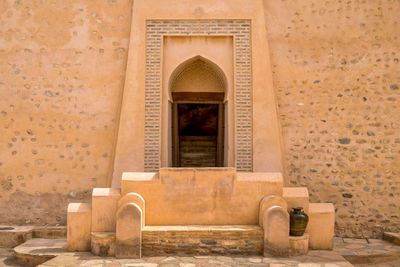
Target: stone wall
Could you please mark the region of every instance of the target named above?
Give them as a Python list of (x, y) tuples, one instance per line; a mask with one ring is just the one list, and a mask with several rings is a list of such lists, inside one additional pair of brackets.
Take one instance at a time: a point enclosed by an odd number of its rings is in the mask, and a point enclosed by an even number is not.
[(218, 227), (196, 226), (189, 227), (179, 226), (161, 227), (153, 226), (144, 228), (142, 234), (142, 254), (146, 256), (175, 255), (187, 256), (188, 255), (262, 255), (264, 246), (263, 231), (259, 226), (242, 226), (236, 227), (222, 226)]
[(287, 186), (308, 186), (312, 202), (333, 202), (337, 210), (336, 217), (337, 234), (344, 236), (380, 236), (381, 230), (400, 231), (400, 163), (400, 104), (400, 62), (400, 23), (398, 17), (400, 13), (400, 1), (325, 1), (269, 0), (264, 2), (267, 29), (269, 34), (270, 51), (273, 70), (274, 86), (279, 105), (280, 118), (284, 141), (285, 166)]
[(113, 149), (118, 121), (122, 88), (123, 88), (130, 30), (132, 1), (85, 1), (81, 0), (29, 1), (0, 0), (0, 187), (0, 222), (10, 224), (65, 224), (67, 202), (89, 200), (91, 188), (108, 186), (112, 171)]

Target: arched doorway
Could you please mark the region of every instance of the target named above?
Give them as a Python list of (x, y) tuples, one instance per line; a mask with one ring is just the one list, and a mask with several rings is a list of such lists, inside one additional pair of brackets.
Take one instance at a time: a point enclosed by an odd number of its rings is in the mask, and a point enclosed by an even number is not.
[(171, 104), (170, 122), (172, 166), (177, 167), (220, 167), (224, 166), (225, 148), (225, 102), (226, 81), (223, 73), (215, 64), (202, 57), (198, 56), (180, 65), (173, 73), (169, 84)]

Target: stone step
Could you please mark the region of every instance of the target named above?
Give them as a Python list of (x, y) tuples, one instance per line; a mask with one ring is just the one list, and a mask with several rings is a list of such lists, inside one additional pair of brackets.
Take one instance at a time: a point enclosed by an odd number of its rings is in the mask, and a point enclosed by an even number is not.
[(14, 248), (15, 257), (17, 262), (23, 266), (36, 266), (45, 262), (57, 256), (68, 252), (67, 249), (67, 243), (66, 239), (46, 239), (34, 238)]
[(115, 249), (116, 233), (114, 232), (91, 232), (91, 250), (92, 254), (99, 256), (106, 257), (114, 257), (115, 255)]
[(208, 136), (202, 137), (182, 137), (181, 135), (180, 142), (181, 146), (184, 144), (189, 144), (208, 145), (215, 145), (217, 141), (217, 137), (206, 137)]
[(190, 226), (147, 226), (143, 228), (142, 235), (142, 252), (144, 256), (177, 255), (262, 255), (263, 251), (263, 232), (262, 228), (258, 226), (246, 225), (202, 226), (188, 225)]
[(0, 248), (12, 248), (23, 243), (28, 240), (32, 238), (32, 230), (35, 228), (32, 226), (14, 226), (0, 225)]
[(191, 141), (187, 140), (189, 141), (181, 141), (180, 144), (181, 147), (214, 147), (216, 145), (216, 141)]
[(185, 158), (189, 160), (201, 160), (214, 159), (217, 153), (209, 151), (204, 151), (206, 152), (181, 152), (180, 154), (182, 158)]
[(182, 161), (180, 165), (182, 166), (180, 167), (196, 167), (203, 168), (213, 166), (215, 166), (215, 160), (211, 162), (206, 161), (196, 162), (194, 162)]
[(34, 228), (32, 232), (33, 236), (33, 238), (37, 238), (56, 239), (65, 238), (67, 234), (67, 230), (66, 226), (46, 226), (44, 227), (40, 227)]
[[(266, 258), (258, 255), (237, 257), (238, 256), (194, 256), (190, 257), (186, 256), (182, 257), (176, 255), (172, 255), (155, 257), (144, 257), (140, 260), (136, 259), (127, 259), (103, 258), (96, 256), (89, 252), (69, 253), (64, 248), (66, 243), (61, 240), (55, 245), (54, 239), (41, 239), (38, 243), (36, 239), (32, 239), (19, 256), (23, 255), (26, 257), (32, 256), (45, 262), (37, 267), (76, 266), (165, 266), (220, 266), (274, 266), (278, 267), (287, 266), (299, 267), (312, 266), (332, 266), (351, 267), (352, 265), (348, 262), (335, 251), (309, 251), (307, 255), (292, 257), (281, 258), (271, 257)], [(356, 250), (347, 248), (346, 251), (359, 252)], [(28, 265), (24, 263), (20, 266), (35, 266), (32, 261), (32, 265)], [(8, 259), (6, 266), (12, 266)], [(11, 255), (6, 250), (5, 256)], [(51, 257), (54, 257), (48, 261), (45, 261)]]
[[(236, 225), (214, 226), (188, 225), (190, 226), (145, 226), (142, 230), (142, 256), (155, 256), (174, 255), (178, 256), (191, 255), (262, 255), (263, 249), (263, 231), (261, 227), (248, 225)], [(109, 232), (97, 233), (92, 233), (92, 238), (95, 237), (92, 241), (92, 251), (95, 255), (108, 256), (114, 256), (115, 240), (115, 233)]]
[(66, 226), (18, 226), (0, 225), (0, 248), (11, 248), (21, 244), (33, 238), (46, 238), (50, 239), (65, 238), (66, 236)]
[(289, 236), (290, 256), (306, 255), (308, 253), (309, 241), (309, 235), (306, 233), (305, 233), (301, 236)]
[(214, 146), (187, 146), (185, 147), (180, 147), (180, 152), (183, 153), (191, 153), (212, 152), (216, 152), (216, 147)]
[(358, 239), (348, 238), (334, 237), (334, 250), (340, 254), (347, 260), (353, 264), (361, 265), (364, 264), (369, 264), (365, 266), (400, 266), (400, 246), (394, 244), (384, 240), (378, 239)]
[(304, 211), (304, 212), (308, 214), (309, 208), (309, 195), (307, 187), (284, 187), (282, 196), (287, 203), (288, 212), (289, 211), (295, 207), (302, 207)]
[(398, 233), (388, 232), (384, 232), (383, 235), (383, 239), (392, 243), (400, 246), (400, 234)]
[(218, 138), (215, 136), (180, 136), (180, 140), (183, 141), (210, 141), (215, 140)]

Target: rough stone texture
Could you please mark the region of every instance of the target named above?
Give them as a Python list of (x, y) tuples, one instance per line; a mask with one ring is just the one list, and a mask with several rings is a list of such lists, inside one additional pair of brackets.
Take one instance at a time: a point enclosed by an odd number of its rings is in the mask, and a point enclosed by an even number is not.
[(91, 252), (95, 255), (105, 257), (111, 257), (115, 256), (115, 243), (116, 239), (115, 236), (115, 232), (92, 232), (91, 235)]
[(33, 227), (29, 226), (12, 226), (0, 225), (0, 247), (5, 248), (11, 248), (23, 243), (32, 238), (32, 231)]
[(81, 202), (76, 196), (95, 187), (109, 186), (107, 180), (112, 172), (113, 148), (122, 87), (123, 88), (130, 29), (132, 0), (95, 2), (78, 0), (49, 2), (45, 1), (6, 1), (0, 1), (0, 123), (1, 127), (0, 150), (0, 224), (65, 224), (68, 201)]
[(263, 249), (263, 230), (257, 226), (161, 226), (146, 226), (142, 232), (142, 252), (143, 256), (178, 255), (182, 256), (189, 255), (262, 255)]
[(306, 232), (303, 236), (289, 236), (289, 245), (290, 247), (289, 254), (292, 256), (304, 255), (308, 253), (309, 241), (309, 236)]
[(340, 238), (335, 238), (334, 243), (334, 250), (344, 257), (347, 260), (354, 264), (366, 264), (364, 265), (359, 265), (365, 267), (370, 266), (395, 267), (400, 266), (400, 246), (391, 243), (383, 240), (377, 239), (362, 239)]
[(18, 190), (11, 194), (9, 199), (4, 201), (0, 200), (0, 208), (1, 214), (0, 219), (1, 223), (11, 225), (66, 225), (67, 217), (66, 209), (69, 203), (74, 202), (82, 202), (91, 203), (91, 190), (84, 191), (84, 192), (64, 194), (55, 193), (31, 194)]
[(67, 228), (64, 226), (56, 226), (54, 227), (50, 226), (48, 227), (38, 227), (33, 229), (32, 232), (33, 238), (39, 238), (54, 239), (65, 238), (67, 235)]
[(36, 266), (53, 258), (57, 256), (68, 252), (66, 248), (67, 248), (67, 243), (65, 239), (32, 239), (25, 243), (14, 248), (14, 251), (17, 262), (23, 266)]
[[(34, 240), (29, 241), (30, 248), (25, 247), (25, 252), (38, 256), (43, 255), (52, 255), (56, 257), (38, 266), (41, 267), (51, 267), (60, 266), (71, 267), (82, 266), (111, 267), (134, 266), (180, 266), (185, 267), (200, 266), (204, 267), (215, 266), (274, 266), (278, 267), (289, 266), (296, 267), (315, 266), (321, 267), (325, 266), (335, 267), (354, 266), (342, 257), (349, 258), (356, 266), (371, 267), (398, 267), (400, 262), (400, 247), (385, 241), (374, 239), (351, 239), (335, 238), (335, 251), (309, 251), (307, 255), (285, 258), (270, 257), (266, 258), (259, 256), (167, 256), (144, 257), (141, 259), (124, 259), (102, 258), (86, 252), (72, 253), (63, 253), (64, 249), (62, 243), (54, 243), (53, 240), (47, 240), (49, 249), (43, 248), (43, 242), (38, 242)], [(10, 249), (0, 249), (0, 266), (4, 262), (6, 266), (20, 266), (12, 264), (12, 255)], [(359, 262), (364, 265), (358, 265)]]
[[(89, 266), (102, 267), (132, 267), (136, 266), (145, 267), (196, 267), (230, 266), (245, 267), (304, 267), (352, 267), (352, 265), (337, 253), (331, 251), (327, 252), (311, 252), (307, 255), (290, 258), (265, 258), (258, 256), (236, 256), (232, 257), (222, 256), (195, 256), (191, 257), (187, 256), (182, 257), (176, 256), (164, 256), (148, 257), (140, 259), (121, 259), (99, 258), (87, 253), (78, 253), (65, 255), (61, 255), (37, 267), (57, 267), (55, 266), (74, 267), (80, 266), (85, 267)], [(389, 265), (386, 267), (398, 267), (395, 265)]]
[(333, 202), (336, 208), (336, 233), (341, 236), (380, 237), (383, 231), (400, 232), (400, 182), (399, 178), (400, 118), (399, 106), (400, 96), (400, 77), (398, 73), (400, 66), (400, 25), (397, 18), (400, 11), (400, 1), (305, 1), (281, 0), (273, 1), (265, 0), (265, 15), (269, 41), (274, 85), (279, 106), (280, 119), (283, 136), (285, 161), (285, 174), (287, 185), (296, 186), (308, 186), (310, 193), (310, 202)]
[(392, 242), (392, 243), (400, 246), (400, 235), (399, 233), (385, 232), (383, 234), (383, 239), (387, 241)]
[(116, 239), (115, 256), (118, 258), (141, 258), (142, 252), (142, 211), (139, 205), (132, 203), (127, 203), (118, 209), (116, 227)]
[(290, 247), (289, 246), (289, 215), (286, 209), (279, 206), (272, 206), (265, 210), (263, 214), (264, 244), (264, 256), (288, 256)]

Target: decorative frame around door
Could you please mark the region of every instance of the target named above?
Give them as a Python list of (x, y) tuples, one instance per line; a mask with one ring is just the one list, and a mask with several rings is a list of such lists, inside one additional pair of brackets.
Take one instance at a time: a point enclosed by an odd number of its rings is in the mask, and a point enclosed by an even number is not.
[(235, 149), (236, 153), (235, 158), (235, 164), (238, 171), (253, 171), (252, 124), (252, 106), (251, 83), (251, 24), (250, 20), (148, 20), (146, 23), (146, 53), (145, 76), (145, 120), (144, 155), (144, 170), (149, 172), (156, 171), (160, 168), (161, 148), (161, 108), (162, 72), (161, 61), (162, 55), (162, 41), (164, 36), (232, 36), (234, 41), (233, 45), (234, 55), (234, 87)]

